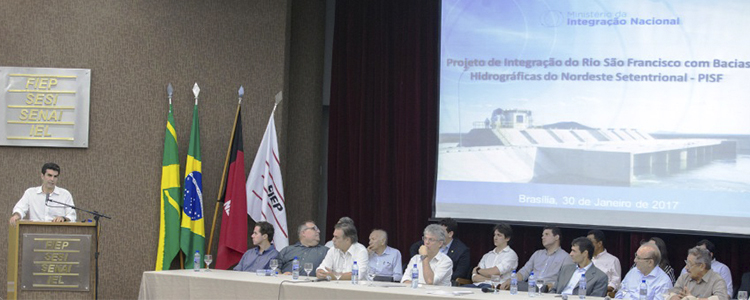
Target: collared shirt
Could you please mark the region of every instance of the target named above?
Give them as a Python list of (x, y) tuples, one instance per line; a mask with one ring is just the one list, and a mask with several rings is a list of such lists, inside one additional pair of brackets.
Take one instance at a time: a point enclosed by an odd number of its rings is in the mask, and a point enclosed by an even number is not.
[(374, 252), (370, 253), (369, 258), (368, 270), (374, 271), (377, 276), (387, 276), (392, 277), (392, 280), (397, 282), (401, 280), (403, 274), (402, 261), (402, 257), (400, 251), (387, 245), (386, 248), (381, 256)]
[(564, 288), (560, 293), (561, 294), (565, 294), (570, 295), (572, 294), (574, 289), (579, 285), (579, 281), (581, 280), (582, 275), (586, 273), (591, 266), (594, 264), (590, 262), (586, 267), (582, 268), (578, 266), (576, 266), (576, 270), (571, 277), (571, 278)]
[[(438, 286), (451, 286), (451, 280), (453, 264), (452, 260), (446, 255), (440, 252), (428, 263), (434, 274), (433, 285)], [(408, 280), (411, 280), (411, 272), (412, 268), (416, 263), (419, 273), (419, 283), (426, 284), (424, 278), (423, 265), (421, 260), (421, 256), (418, 254), (413, 256), (403, 272), (409, 275), (403, 276), (401, 280), (402, 283)]]
[(453, 241), (453, 239), (452, 238), (451, 242), (445, 245), (439, 249), (439, 253), (440, 252), (447, 255), (451, 245), (452, 245)]
[[(726, 284), (727, 290), (729, 292), (733, 292), (733, 284), (730, 269), (723, 263), (719, 262), (715, 259), (712, 260), (711, 268), (714, 272), (718, 273), (724, 280)], [(681, 275), (687, 272), (685, 268), (682, 268)]]
[(328, 250), (326, 247), (319, 244), (315, 246), (309, 247), (302, 245), (299, 241), (296, 244), (287, 246), (280, 251), (278, 256), (281, 272), (292, 272), (292, 265), (294, 257), (297, 257), (299, 261), (300, 271), (302, 272), (305, 263), (313, 263), (313, 271), (318, 267), (324, 258)]
[(671, 278), (659, 267), (655, 267), (648, 275), (643, 275), (638, 268), (631, 269), (626, 275), (622, 281), (621, 288), (614, 297), (618, 299), (626, 299), (639, 300), (639, 287), (643, 279), (646, 279), (647, 291), (647, 300), (664, 300), (664, 294), (667, 293), (672, 286)]
[(235, 266), (234, 270), (239, 271), (254, 272), (259, 269), (268, 269), (269, 267), (270, 260), (276, 258), (279, 253), (273, 245), (260, 254), (260, 247), (255, 247), (246, 251), (243, 255), (239, 263)]
[[(28, 214), (30, 221), (45, 221), (49, 222), (58, 216), (66, 217), (70, 222), (76, 222), (76, 213), (74, 209), (52, 202), (46, 203), (47, 194), (43, 192), (42, 186), (27, 189), (22, 197), (17, 203), (13, 209), (13, 213), (19, 213), (22, 219)], [(74, 206), (72, 195), (65, 189), (56, 186), (50, 195), (48, 199)]]
[(560, 269), (563, 265), (572, 264), (573, 262), (568, 253), (560, 247), (551, 254), (548, 254), (546, 249), (542, 249), (535, 252), (530, 258), (523, 268), (516, 272), (521, 275), (524, 280), (528, 279), (530, 272), (534, 272), (536, 279), (541, 279), (547, 282), (552, 282), (556, 280)]
[(710, 300), (728, 300), (728, 294), (724, 280), (720, 274), (710, 269), (700, 280), (693, 280), (688, 273), (682, 273), (668, 297), (669, 300), (674, 295), (679, 293), (686, 287), (687, 289), (693, 297), (685, 297), (684, 299), (708, 298)]
[[(511, 271), (516, 269), (518, 265), (518, 257), (515, 251), (508, 246), (499, 251), (495, 248), (484, 255), (480, 261), (478, 266), (482, 269), (485, 269), (495, 267), (499, 270), (501, 276), (499, 283), (503, 283), (510, 278)], [(490, 280), (483, 283), (491, 284)]]
[(327, 268), (333, 270), (336, 268), (342, 269), (342, 273), (348, 273), (352, 271), (353, 262), (356, 261), (359, 269), (359, 279), (364, 279), (366, 275), (369, 262), (368, 253), (365, 247), (359, 243), (355, 243), (350, 246), (348, 250), (344, 252), (334, 247), (329, 249), (325, 257), (317, 269), (318, 270), (324, 270)]
[(621, 265), (619, 259), (615, 256), (607, 252), (606, 248), (604, 251), (597, 255), (592, 258), (592, 261), (596, 267), (604, 272), (608, 277), (608, 286), (618, 290), (621, 280)]

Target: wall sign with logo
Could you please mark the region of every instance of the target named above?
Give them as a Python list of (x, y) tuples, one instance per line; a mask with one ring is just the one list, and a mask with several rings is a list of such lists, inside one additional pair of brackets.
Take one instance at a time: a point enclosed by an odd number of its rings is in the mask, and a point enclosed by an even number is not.
[(0, 128), (0, 146), (68, 147), (79, 148), (88, 148), (88, 143), (91, 69), (28, 68), (16, 67), (0, 67)]

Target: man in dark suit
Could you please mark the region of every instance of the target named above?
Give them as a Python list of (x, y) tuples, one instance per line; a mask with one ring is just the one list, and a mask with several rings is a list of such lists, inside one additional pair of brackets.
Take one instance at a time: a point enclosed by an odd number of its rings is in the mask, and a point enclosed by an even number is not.
[[(467, 279), (470, 283), (470, 274), (471, 270), (470, 259), (470, 253), (469, 249), (465, 244), (455, 237), (455, 233), (457, 229), (457, 222), (449, 217), (441, 220), (438, 224), (445, 228), (447, 232), (447, 237), (444, 246), (439, 251), (449, 256), (453, 263), (453, 273), (451, 279), (454, 283), (457, 278)], [(410, 246), (410, 256), (418, 255), (419, 247), (424, 244), (421, 239)]]
[(558, 274), (557, 280), (554, 287), (549, 291), (552, 293), (572, 295), (578, 294), (579, 290), (579, 282), (585, 273), (586, 287), (586, 296), (604, 297), (607, 293), (608, 277), (605, 273), (592, 264), (591, 258), (593, 257), (594, 247), (592, 242), (585, 237), (580, 237), (573, 240), (570, 255), (574, 263), (562, 266)]

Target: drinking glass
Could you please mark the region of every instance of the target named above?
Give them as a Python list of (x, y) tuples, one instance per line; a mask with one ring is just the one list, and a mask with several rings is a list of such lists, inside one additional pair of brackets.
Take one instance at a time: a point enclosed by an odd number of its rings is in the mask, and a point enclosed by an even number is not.
[(212, 262), (212, 255), (208, 254), (207, 253), (204, 257), (204, 259), (206, 266), (206, 270), (204, 271), (208, 272), (210, 271), (209, 266)]
[(335, 276), (337, 281), (335, 282), (338, 284), (343, 272), (341, 268), (335, 268), (334, 271), (334, 276)]
[(313, 264), (311, 263), (304, 263), (304, 269), (307, 274), (308, 280), (310, 279), (310, 272), (311, 272), (313, 268)]
[(538, 289), (537, 290), (537, 294), (541, 296), (542, 290), (543, 285), (544, 287), (544, 281), (541, 279), (537, 279), (536, 281), (536, 285)]
[(500, 275), (491, 275), (490, 280), (493, 289), (493, 293), (496, 294), (498, 293), (497, 285), (501, 284), (500, 283)]
[(276, 276), (276, 270), (278, 267), (279, 263), (278, 259), (273, 259), (271, 260), (270, 261), (269, 266), (272, 270), (273, 271), (273, 275)]
[(367, 272), (367, 277), (369, 281), (369, 286), (373, 286), (374, 282), (374, 278), (376, 277), (377, 273), (377, 271), (376, 270), (368, 269)]
[(746, 291), (738, 291), (737, 298), (739, 300), (747, 300), (748, 298), (748, 292)]

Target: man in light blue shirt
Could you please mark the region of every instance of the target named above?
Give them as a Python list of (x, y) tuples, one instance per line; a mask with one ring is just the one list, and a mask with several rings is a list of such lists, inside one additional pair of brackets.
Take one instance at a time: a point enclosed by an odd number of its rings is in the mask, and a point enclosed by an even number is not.
[(275, 259), (279, 253), (271, 244), (274, 233), (274, 227), (269, 223), (262, 221), (257, 223), (251, 236), (253, 244), (255, 247), (246, 251), (243, 255), (239, 263), (235, 266), (234, 270), (239, 271), (254, 272), (259, 269), (268, 269), (271, 259)]
[[(530, 274), (533, 270), (536, 279), (542, 279), (546, 285), (553, 283), (557, 280), (558, 274), (562, 266), (574, 263), (567, 252), (560, 247), (561, 233), (558, 227), (544, 227), (541, 239), (544, 249), (537, 250), (532, 255), (525, 265), (521, 269), (517, 271), (518, 287), (518, 291), (528, 291), (528, 285), (527, 281)], [(510, 281), (506, 281), (501, 285), (501, 289), (509, 290), (510, 286)]]
[(654, 244), (646, 243), (639, 247), (634, 260), (636, 267), (631, 269), (622, 281), (621, 288), (614, 297), (618, 299), (626, 299), (639, 300), (639, 286), (644, 279), (647, 286), (647, 295), (646, 300), (664, 300), (664, 297), (673, 286), (670, 278), (659, 266), (661, 259), (661, 255), (658, 249)]
[(378, 229), (374, 229), (369, 236), (369, 244), (367, 248), (369, 256), (369, 265), (368, 270), (372, 271), (379, 277), (391, 277), (390, 281), (400, 282), (403, 274), (402, 261), (402, 257), (400, 251), (394, 248), (387, 246), (387, 234), (384, 230)]

